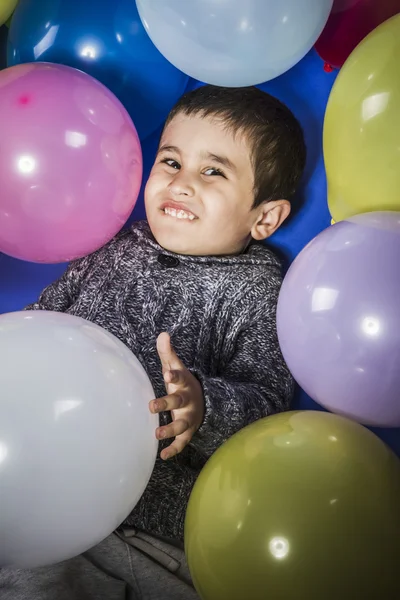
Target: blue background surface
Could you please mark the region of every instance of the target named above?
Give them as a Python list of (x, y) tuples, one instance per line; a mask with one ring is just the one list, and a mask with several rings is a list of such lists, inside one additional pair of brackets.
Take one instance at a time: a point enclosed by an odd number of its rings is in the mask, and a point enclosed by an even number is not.
[[(259, 87), (283, 100), (293, 111), (302, 124), (305, 133), (308, 151), (307, 165), (301, 188), (291, 218), (269, 241), (287, 260), (287, 266), (308, 242), (331, 223), (326, 200), (326, 183), (322, 151), (322, 133), (324, 113), (331, 88), (337, 72), (327, 73), (323, 70), (323, 63), (313, 49), (300, 63), (283, 75)], [(27, 304), (35, 300), (43, 288), (60, 276), (67, 265), (38, 265), (16, 260), (4, 255), (0, 254), (0, 313), (22, 309)], [(144, 183), (151, 168), (160, 135), (160, 128), (142, 142), (144, 162)], [(400, 456), (400, 428), (396, 429), (372, 429), (376, 433)], [(297, 391), (294, 408), (323, 410), (301, 390)], [(0, 27), (0, 68), (5, 68), (7, 27)], [(144, 218), (143, 185), (137, 204), (129, 222)], [(202, 85), (197, 81), (189, 79), (187, 90)]]

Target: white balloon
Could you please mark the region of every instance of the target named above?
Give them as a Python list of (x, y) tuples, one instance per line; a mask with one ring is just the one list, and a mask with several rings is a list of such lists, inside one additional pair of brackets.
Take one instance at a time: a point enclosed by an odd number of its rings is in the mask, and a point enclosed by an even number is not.
[(41, 311), (28, 311), (0, 315), (0, 566), (34, 567), (58, 562), (80, 554), (104, 539), (127, 517), (142, 495), (153, 469), (158, 445), (155, 436), (159, 418), (149, 412), (148, 403), (154, 396), (153, 388), (143, 367), (127, 347), (107, 331), (85, 320), (65, 314)]
[(155, 46), (173, 65), (192, 77), (203, 82), (220, 86), (237, 87), (259, 84), (274, 78), (288, 70), (304, 57), (321, 34), (331, 11), (333, 0), (135, 0), (142, 22)]

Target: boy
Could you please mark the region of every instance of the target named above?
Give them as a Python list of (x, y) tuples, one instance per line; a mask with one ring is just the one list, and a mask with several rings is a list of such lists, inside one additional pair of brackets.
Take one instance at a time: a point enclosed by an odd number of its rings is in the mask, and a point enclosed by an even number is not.
[(1, 600), (85, 600), (160, 599), (187, 600), (198, 598), (191, 584), (182, 547), (185, 512), (189, 496), (199, 472), (212, 453), (232, 434), (255, 420), (288, 408), (292, 392), (292, 380), (281, 355), (276, 334), (275, 311), (281, 280), (279, 260), (260, 242), (274, 233), (290, 213), (289, 199), (297, 188), (305, 163), (305, 147), (301, 128), (291, 112), (277, 100), (255, 88), (224, 88), (205, 86), (183, 96), (168, 117), (145, 192), (146, 222), (136, 223), (97, 252), (72, 264), (58, 282), (45, 289), (37, 303), (27, 308), (63, 311), (93, 321), (119, 337), (142, 362), (157, 395), (148, 408), (161, 416), (156, 435), (160, 442), (160, 455), (145, 493), (121, 529), (86, 554), (61, 564), (31, 571), (5, 570), (0, 575)]

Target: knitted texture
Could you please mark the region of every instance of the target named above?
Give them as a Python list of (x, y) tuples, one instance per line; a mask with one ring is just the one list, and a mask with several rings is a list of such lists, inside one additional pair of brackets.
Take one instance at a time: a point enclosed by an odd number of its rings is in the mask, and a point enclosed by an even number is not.
[[(293, 389), (293, 381), (281, 355), (276, 332), (276, 307), (281, 281), (280, 262), (264, 244), (254, 243), (242, 254), (236, 256), (210, 257), (176, 255), (161, 248), (152, 235), (147, 222), (142, 221), (121, 232), (107, 245), (93, 254), (72, 263), (62, 277), (44, 290), (38, 301), (26, 308), (65, 312), (88, 320), (108, 330), (128, 346), (140, 361), (149, 376), (157, 397), (163, 396), (166, 392), (156, 345), (157, 336), (164, 331), (169, 332), (176, 352), (185, 365), (196, 375), (202, 386), (205, 402), (205, 415), (203, 423), (190, 444), (181, 454), (167, 461), (157, 458), (151, 479), (141, 499), (125, 523), (155, 535), (182, 540), (187, 503), (198, 474), (210, 455), (235, 432), (258, 419), (288, 408)], [(161, 425), (170, 422), (170, 413), (160, 414)], [(169, 444), (168, 440), (160, 442), (160, 450)]]

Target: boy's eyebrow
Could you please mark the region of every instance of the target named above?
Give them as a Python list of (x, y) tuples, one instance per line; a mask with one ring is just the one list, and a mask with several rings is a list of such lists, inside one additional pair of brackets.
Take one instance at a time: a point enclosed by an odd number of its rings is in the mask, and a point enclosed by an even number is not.
[(215, 162), (236, 173), (237, 169), (235, 165), (228, 157), (224, 156), (217, 155), (213, 153), (205, 153), (205, 158), (209, 159)]
[(171, 152), (173, 152), (179, 154), (180, 152), (178, 147), (172, 145), (168, 145), (164, 144), (165, 145), (160, 146), (157, 153), (160, 153), (164, 151)]

